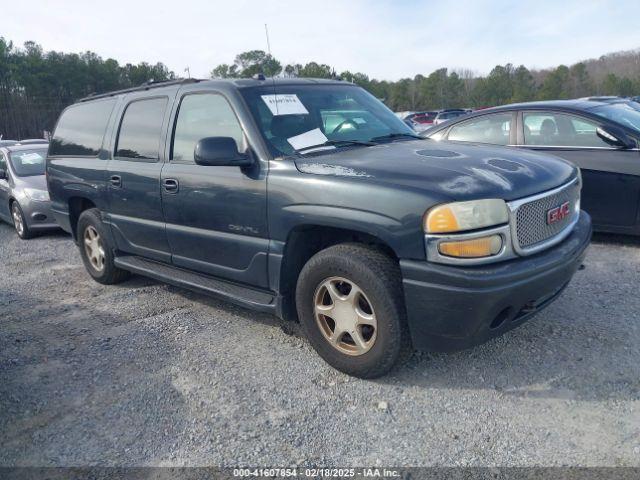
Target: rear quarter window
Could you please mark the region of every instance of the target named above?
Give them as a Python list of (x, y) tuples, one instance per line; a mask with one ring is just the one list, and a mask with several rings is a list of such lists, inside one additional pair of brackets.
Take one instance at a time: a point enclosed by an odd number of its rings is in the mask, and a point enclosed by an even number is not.
[(59, 120), (50, 145), (49, 154), (56, 156), (97, 156), (101, 148), (105, 131), (112, 111), (115, 104), (115, 98), (73, 105), (65, 110)]

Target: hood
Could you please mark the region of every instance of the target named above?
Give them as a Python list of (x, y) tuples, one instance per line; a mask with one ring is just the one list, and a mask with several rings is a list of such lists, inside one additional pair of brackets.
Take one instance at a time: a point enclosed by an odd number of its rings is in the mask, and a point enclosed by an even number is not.
[(16, 183), (21, 185), (23, 187), (47, 191), (47, 187), (46, 176), (44, 175), (34, 175), (36, 176), (17, 177), (13, 177), (16, 179)]
[(577, 169), (569, 163), (556, 157), (513, 148), (423, 140), (412, 140), (382, 144), (377, 146), (337, 150), (331, 153), (312, 154), (296, 159), (296, 166), (303, 173), (319, 175), (332, 175), (385, 183), (439, 194), (452, 200), (464, 200), (480, 198), (500, 198), (508, 201), (536, 194), (557, 187), (576, 176)]

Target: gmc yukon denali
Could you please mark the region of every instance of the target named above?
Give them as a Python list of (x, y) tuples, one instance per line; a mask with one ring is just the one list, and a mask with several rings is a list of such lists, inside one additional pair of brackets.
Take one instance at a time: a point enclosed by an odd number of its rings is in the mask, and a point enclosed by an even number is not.
[(359, 87), (345, 82), (307, 79), (266, 79), (259, 75), (253, 79), (170, 81), (89, 97), (67, 108), (59, 118), (47, 156), (47, 180), (55, 218), (75, 239), (88, 273), (101, 284), (115, 284), (133, 273), (226, 299), (237, 304), (300, 322), (302, 330), (318, 354), (339, 371), (365, 378), (383, 375), (406, 353), (414, 349), (448, 351), (470, 347), (516, 327), (559, 296), (582, 262), (591, 234), (591, 220), (580, 208), (580, 170), (561, 159), (507, 148), (440, 142), (420, 138), (378, 100)]

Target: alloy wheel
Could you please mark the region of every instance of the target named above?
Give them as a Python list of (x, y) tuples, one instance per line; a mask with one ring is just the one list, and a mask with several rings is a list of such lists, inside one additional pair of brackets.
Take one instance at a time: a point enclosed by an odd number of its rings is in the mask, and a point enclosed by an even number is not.
[(84, 246), (86, 255), (95, 271), (101, 272), (104, 268), (105, 260), (105, 252), (100, 235), (93, 226), (89, 226), (85, 229), (84, 236)]
[(377, 334), (377, 319), (371, 303), (360, 287), (350, 280), (340, 277), (332, 277), (322, 282), (316, 290), (314, 298), (314, 313), (317, 324), (321, 332), (330, 345), (342, 353), (353, 356), (359, 356), (365, 354), (373, 347)]
[(12, 208), (12, 216), (15, 228), (18, 235), (22, 237), (24, 234), (24, 225), (22, 215), (18, 206), (17, 203), (13, 203)]

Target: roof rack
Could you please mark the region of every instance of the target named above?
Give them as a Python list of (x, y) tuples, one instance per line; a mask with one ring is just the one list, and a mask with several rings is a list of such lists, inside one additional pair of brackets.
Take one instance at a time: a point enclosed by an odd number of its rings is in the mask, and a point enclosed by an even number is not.
[(138, 91), (145, 91), (154, 88), (158, 88), (172, 85), (194, 83), (200, 82), (200, 79), (190, 78), (186, 79), (181, 78), (177, 79), (160, 81), (150, 80), (137, 87), (133, 87), (99, 94), (91, 94), (79, 100), (79, 102), (91, 101), (92, 100), (109, 97), (122, 94)]

